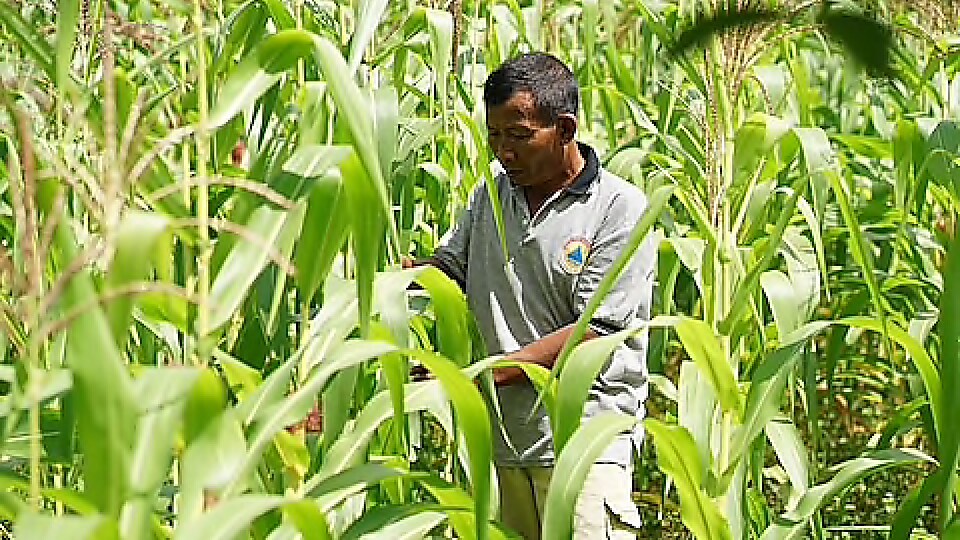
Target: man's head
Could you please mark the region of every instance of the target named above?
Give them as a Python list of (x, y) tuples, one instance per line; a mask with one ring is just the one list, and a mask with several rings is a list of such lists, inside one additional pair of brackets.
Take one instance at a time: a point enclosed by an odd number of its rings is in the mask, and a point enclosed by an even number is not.
[(579, 104), (579, 89), (575, 78), (570, 69), (555, 57), (541, 52), (519, 56), (505, 63), (488, 76), (484, 86), (484, 99), (487, 115), (488, 138), (492, 149), (514, 183), (523, 186), (532, 186), (554, 181), (569, 171), (570, 160), (577, 156), (575, 138), (577, 123), (576, 117)]

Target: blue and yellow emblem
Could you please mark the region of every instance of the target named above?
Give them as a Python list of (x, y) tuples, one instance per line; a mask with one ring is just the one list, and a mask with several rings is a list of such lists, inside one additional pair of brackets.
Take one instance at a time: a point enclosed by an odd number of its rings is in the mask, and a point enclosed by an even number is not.
[(585, 238), (572, 238), (564, 244), (561, 260), (561, 265), (566, 272), (573, 275), (577, 275), (581, 273), (584, 267), (590, 251), (590, 244)]

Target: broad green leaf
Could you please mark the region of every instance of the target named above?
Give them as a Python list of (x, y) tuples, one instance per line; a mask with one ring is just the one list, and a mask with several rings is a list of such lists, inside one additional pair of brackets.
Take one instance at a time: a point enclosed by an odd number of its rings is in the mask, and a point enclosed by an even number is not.
[(793, 283), (788, 276), (777, 270), (769, 270), (760, 275), (760, 284), (767, 299), (780, 336), (785, 336), (796, 330), (804, 321), (804, 311), (801, 305), (803, 299)]
[(753, 113), (737, 131), (735, 140), (734, 161), (733, 165), (737, 173), (752, 175), (756, 170), (760, 162), (790, 130), (789, 122), (776, 117), (760, 113)]
[(638, 249), (646, 238), (648, 233), (657, 221), (673, 194), (674, 186), (662, 186), (649, 196), (647, 208), (631, 232), (622, 252), (613, 264), (598, 286), (596, 291), (580, 315), (572, 332), (558, 356), (552, 372), (554, 377), (561, 372), (572, 350), (582, 339), (589, 323), (609, 292), (614, 286)]
[[(134, 436), (137, 409), (130, 378), (125, 364), (115, 344), (107, 317), (99, 307), (90, 269), (84, 269), (74, 276), (64, 293), (63, 302), (65, 311), (83, 306), (84, 315), (73, 320), (67, 334), (67, 364), (73, 375), (74, 387), (72, 402), (76, 407), (79, 439), (84, 456), (83, 475), (86, 494), (104, 514), (114, 516), (118, 514), (129, 489), (129, 467)], [(75, 240), (67, 227), (57, 227), (56, 242), (62, 264), (64, 268), (79, 255)]]
[(340, 52), (328, 39), (316, 38), (314, 52), (328, 86), (328, 90), (337, 104), (338, 112), (348, 131), (358, 159), (366, 173), (362, 180), (367, 184), (366, 190), (375, 193), (378, 204), (364, 209), (364, 213), (379, 213), (386, 224), (394, 249), (398, 247), (399, 243), (390, 200), (383, 172), (380, 166), (379, 152), (370, 101), (363, 94), (353, 79), (344, 75), (350, 71)]
[(839, 205), (847, 232), (850, 236), (849, 247), (855, 261), (860, 268), (874, 305), (885, 339), (888, 335), (886, 310), (884, 309), (883, 298), (874, 268), (870, 245), (862, 232), (856, 212), (851, 203), (844, 184), (838, 173), (831, 172), (826, 175)]
[(637, 418), (615, 413), (601, 413), (585, 422), (577, 429), (564, 447), (564, 451), (558, 456), (548, 490), (542, 525), (543, 538), (569, 538), (572, 531), (574, 509), (584, 482), (590, 469), (616, 436), (633, 428), (637, 422)]
[(927, 157), (925, 165), (925, 170), (932, 181), (949, 189), (954, 199), (955, 204), (960, 203), (960, 164), (958, 160), (960, 156), (960, 122), (946, 120), (941, 122), (927, 138)]
[(568, 440), (580, 425), (584, 407), (587, 400), (590, 388), (617, 348), (623, 345), (624, 341), (634, 335), (637, 330), (629, 329), (611, 335), (600, 337), (581, 343), (574, 349), (566, 366), (560, 374), (556, 394), (555, 408), (551, 416), (553, 427), (554, 445), (557, 455), (561, 453)]
[(143, 371), (134, 382), (139, 408), (139, 418), (129, 474), (131, 491), (140, 497), (127, 501), (120, 524), (122, 538), (143, 537), (149, 533), (155, 494), (167, 477), (172, 460), (176, 434), (183, 419), (183, 410), (190, 394), (201, 372), (195, 369), (172, 370), (157, 368)]
[(79, 28), (78, 22), (80, 10), (80, 0), (57, 0), (57, 26), (55, 63), (56, 71), (56, 81), (58, 89), (63, 96), (73, 85), (71, 69), (77, 33)]
[(387, 505), (380, 505), (367, 509), (359, 519), (351, 524), (340, 537), (341, 540), (355, 540), (366, 539), (371, 534), (375, 534), (391, 524), (412, 516), (425, 512), (441, 512), (446, 511), (449, 515), (455, 512), (446, 509), (440, 505), (429, 503), (409, 503), (411, 504)]
[(240, 419), (233, 409), (227, 409), (208, 423), (206, 429), (188, 445), (182, 456), (179, 516), (183, 523), (192, 521), (203, 512), (205, 496), (219, 494), (229, 484), (247, 479), (240, 477), (247, 448)]
[(389, 3), (387, 0), (369, 0), (360, 4), (362, 10), (351, 37), (348, 70), (342, 73), (344, 77), (354, 77), (372, 40)]
[(297, 24), (293, 16), (287, 8), (286, 3), (281, 0), (260, 0), (266, 5), (271, 17), (278, 28), (285, 31), (293, 29)]
[[(492, 460), (492, 434), (489, 416), (483, 400), (475, 384), (461, 372), (453, 362), (441, 356), (425, 351), (411, 351), (411, 355), (431, 371), (441, 383), (454, 408), (460, 429), (464, 437), (469, 454), (476, 523), (487, 523), (490, 516), (490, 492), (491, 488), (490, 467)], [(483, 540), (489, 537), (489, 530), (482, 526), (478, 532), (478, 539)]]
[(212, 332), (227, 323), (237, 310), (247, 295), (249, 290), (269, 260), (269, 253), (279, 239), (286, 220), (290, 212), (263, 205), (255, 209), (247, 222), (242, 225), (255, 240), (235, 243), (227, 254), (223, 264), (213, 280), (211, 286), (209, 304), (210, 308), (208, 332)]
[(283, 508), (284, 515), (294, 524), (301, 535), (302, 540), (331, 540), (332, 538), (326, 519), (316, 503), (309, 500), (294, 502), (286, 504)]
[(286, 30), (268, 37), (230, 72), (221, 87), (208, 120), (208, 129), (215, 129), (223, 126), (245, 108), (251, 105), (282, 78), (285, 71), (294, 67), (299, 59), (308, 56), (313, 46), (313, 40), (309, 33), (295, 30)]
[(836, 472), (830, 480), (809, 489), (800, 499), (795, 507), (782, 514), (777, 521), (769, 526), (762, 535), (762, 540), (791, 539), (803, 534), (809, 519), (818, 509), (831, 502), (839, 495), (866, 476), (891, 467), (915, 464), (931, 459), (918, 452), (892, 449), (869, 452), (863, 456), (849, 460), (837, 466)]
[[(388, 392), (379, 392), (366, 404), (351, 427), (342, 434), (330, 448), (317, 474), (317, 482), (340, 473), (360, 459), (375, 431), (384, 421), (391, 417), (392, 413), (390, 397)], [(407, 384), (404, 391), (405, 400), (404, 409), (408, 413), (425, 410), (435, 413), (446, 405), (439, 380), (427, 381)], [(473, 378), (496, 362), (498, 358), (492, 357), (484, 361), (475, 363), (463, 370), (468, 378)]]
[(29, 55), (51, 80), (57, 81), (55, 66), (55, 52), (43, 36), (26, 21), (24, 21), (19, 12), (19, 5), (4, 1), (0, 6), (0, 24), (17, 39), (17, 44)]
[[(944, 429), (949, 425), (948, 416), (944, 416), (944, 403), (946, 399), (944, 392), (947, 388), (942, 381), (942, 377), (930, 356), (922, 345), (907, 332), (894, 323), (889, 322), (886, 327), (886, 335), (905, 350), (919, 373), (931, 405), (937, 437), (939, 438)], [(856, 328), (866, 329), (880, 333), (885, 332), (882, 322), (872, 318), (862, 317), (849, 317), (836, 322), (843, 324)]]
[(351, 154), (341, 165), (352, 234), (352, 245), (356, 264), (355, 271), (357, 291), (359, 302), (359, 325), (362, 336), (367, 337), (373, 305), (373, 286), (376, 275), (381, 263), (381, 254), (388, 225), (379, 211), (370, 211), (377, 208), (378, 200), (376, 193), (372, 188), (367, 169), (363, 168), (356, 154)]
[(426, 537), (427, 533), (443, 522), (447, 517), (446, 513), (426, 510), (385, 526), (375, 532), (369, 533), (363, 536), (363, 540), (418, 540)]
[[(107, 282), (109, 289), (119, 289), (134, 282), (148, 280), (151, 267), (151, 255), (161, 238), (168, 230), (169, 222), (162, 214), (131, 210), (124, 215), (119, 225), (116, 240), (116, 250), (107, 275)], [(106, 308), (112, 331), (117, 346), (121, 347), (126, 343), (132, 318), (133, 296), (126, 294), (112, 300)]]
[(766, 424), (765, 433), (773, 448), (779, 462), (785, 471), (790, 481), (792, 489), (789, 505), (793, 506), (808, 489), (809, 481), (809, 458), (799, 430), (788, 419), (780, 418), (775, 418)]
[(260, 460), (262, 454), (278, 432), (293, 423), (305, 417), (313, 406), (317, 397), (332, 376), (339, 371), (378, 356), (394, 351), (395, 347), (386, 343), (358, 340), (349, 340), (332, 351), (327, 361), (320, 364), (293, 394), (265, 410), (262, 418), (253, 425), (248, 440), (248, 449), (243, 461), (237, 481), (230, 484), (225, 491), (229, 494), (243, 485), (240, 480), (254, 468)]
[(426, 266), (416, 275), (416, 281), (429, 292), (435, 316), (438, 351), (455, 362), (461, 368), (471, 361), (472, 349), (469, 326), (472, 315), (469, 310), (466, 298), (456, 283), (436, 268)]
[(437, 9), (426, 9), (426, 18), (428, 33), (430, 37), (429, 44), (431, 62), (431, 70), (434, 75), (438, 98), (441, 104), (441, 109), (445, 114), (447, 110), (448, 92), (448, 76), (452, 72), (451, 57), (453, 47), (455, 23), (452, 14), (448, 11)]
[(411, 474), (408, 470), (377, 463), (365, 463), (345, 470), (335, 475), (329, 476), (315, 475), (302, 485), (299, 492), (302, 496), (320, 500), (324, 506), (333, 506), (340, 503), (344, 498), (387, 480), (399, 478)]
[(108, 540), (119, 539), (115, 522), (102, 515), (86, 516), (52, 516), (30, 512), (22, 514), (15, 524), (16, 538), (26, 540), (46, 540), (55, 538), (59, 540)]
[(296, 148), (294, 152), (283, 164), (283, 171), (306, 178), (319, 179), (318, 184), (330, 179), (331, 174), (343, 160), (347, 158), (353, 150), (349, 146), (337, 145), (303, 144)]
[[(446, 512), (450, 523), (459, 538), (478, 538), (477, 527), (474, 514), (468, 511), (475, 507), (472, 497), (462, 489), (433, 475), (429, 475), (419, 479), (421, 485), (433, 496)], [(507, 535), (500, 527), (491, 522), (488, 526), (490, 530), (490, 538), (495, 540), (506, 539)]]
[(710, 326), (702, 320), (683, 317), (658, 317), (651, 322), (651, 326), (662, 325), (673, 326), (687, 354), (701, 372), (710, 382), (724, 411), (742, 414), (742, 401), (735, 374), (723, 351), (719, 339)]
[[(938, 330), (941, 346), (941, 374), (942, 402), (940, 406), (940, 415), (943, 428), (939, 435), (938, 448), (938, 458), (947, 478), (941, 495), (941, 511), (945, 520), (956, 520), (957, 512), (952, 501), (957, 491), (957, 467), (960, 462), (960, 431), (948, 428), (948, 422), (955, 423), (960, 416), (960, 304), (955, 300), (960, 293), (960, 238), (955, 229), (954, 238), (949, 248), (947, 265), (944, 270), (944, 288), (941, 299)], [(960, 146), (960, 132), (958, 135), (958, 146)]]
[(742, 423), (735, 431), (729, 449), (729, 465), (724, 475), (732, 475), (736, 465), (748, 451), (753, 441), (779, 411), (788, 379), (805, 343), (796, 343), (784, 347), (767, 356), (761, 365), (755, 370), (747, 397)]
[(647, 429), (652, 436), (656, 447), (658, 465), (675, 483), (680, 497), (682, 521), (698, 540), (732, 540), (730, 528), (715, 501), (709, 498), (703, 490), (702, 464), (692, 437), (683, 427), (666, 425), (658, 420), (651, 418), (644, 422)]
[(275, 495), (243, 494), (219, 502), (209, 510), (194, 519), (180, 524), (173, 535), (174, 540), (233, 540), (249, 529), (254, 520), (266, 513), (279, 508), (291, 500), (283, 496)]

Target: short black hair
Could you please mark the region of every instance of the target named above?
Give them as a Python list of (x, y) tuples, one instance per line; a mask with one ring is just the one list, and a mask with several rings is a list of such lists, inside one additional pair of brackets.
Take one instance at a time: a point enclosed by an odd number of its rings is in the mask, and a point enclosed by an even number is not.
[(538, 52), (520, 55), (506, 62), (489, 75), (484, 84), (483, 100), (487, 108), (502, 105), (518, 92), (531, 92), (538, 111), (544, 121), (553, 124), (561, 114), (577, 115), (579, 104), (579, 87), (573, 72), (560, 60), (553, 55)]

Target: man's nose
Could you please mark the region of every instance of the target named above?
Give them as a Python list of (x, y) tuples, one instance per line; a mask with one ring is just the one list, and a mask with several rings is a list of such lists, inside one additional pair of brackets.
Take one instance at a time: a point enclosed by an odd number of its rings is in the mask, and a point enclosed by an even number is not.
[(515, 150), (511, 148), (507, 145), (502, 142), (496, 142), (493, 149), (495, 154), (499, 161), (503, 163), (510, 162), (516, 159), (516, 154)]

